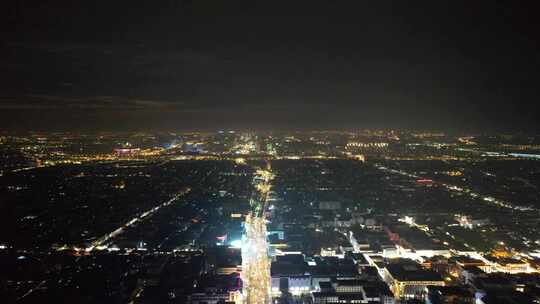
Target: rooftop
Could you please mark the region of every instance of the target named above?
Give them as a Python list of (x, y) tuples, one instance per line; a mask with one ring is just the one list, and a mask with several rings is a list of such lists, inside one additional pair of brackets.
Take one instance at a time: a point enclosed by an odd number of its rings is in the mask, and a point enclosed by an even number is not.
[(399, 281), (405, 282), (406, 281), (443, 281), (443, 278), (438, 274), (432, 271), (426, 270), (419, 265), (413, 262), (406, 261), (400, 262), (390, 264), (386, 266), (387, 271), (391, 274), (393, 278)]

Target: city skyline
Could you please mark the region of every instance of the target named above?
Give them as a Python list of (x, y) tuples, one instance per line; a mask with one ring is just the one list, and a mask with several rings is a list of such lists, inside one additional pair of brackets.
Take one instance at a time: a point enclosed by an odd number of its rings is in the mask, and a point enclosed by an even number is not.
[(540, 282), (540, 192), (540, 137), (520, 134), (470, 135), (392, 130), (247, 132), (223, 130), (212, 132), (106, 132), (93, 134), (72, 132), (2, 132), (0, 138), (0, 262), (6, 270), (0, 273), (0, 298), (7, 303), (54, 303), (73, 302), (104, 303), (236, 304), (297, 303), (309, 304), (348, 303), (413, 304), (422, 303), (476, 303), (535, 304), (538, 300), (537, 286)]
[(0, 7), (0, 303), (159, 304), (540, 304), (540, 31), (536, 6), (522, 1), (454, 1), (183, 0), (135, 1), (120, 0), (52, 1), (5, 0)]

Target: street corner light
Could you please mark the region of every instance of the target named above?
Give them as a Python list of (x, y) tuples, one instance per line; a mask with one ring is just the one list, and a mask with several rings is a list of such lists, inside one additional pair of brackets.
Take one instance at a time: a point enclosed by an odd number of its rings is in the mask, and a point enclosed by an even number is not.
[(242, 248), (242, 244), (243, 244), (242, 240), (235, 240), (231, 242), (230, 245), (233, 248)]

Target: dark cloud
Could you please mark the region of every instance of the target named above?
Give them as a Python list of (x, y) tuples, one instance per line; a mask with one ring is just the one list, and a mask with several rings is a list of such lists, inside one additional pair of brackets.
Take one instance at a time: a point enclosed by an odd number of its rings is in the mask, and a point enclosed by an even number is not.
[(161, 110), (181, 106), (183, 103), (176, 102), (141, 99), (130, 99), (125, 97), (115, 96), (76, 97), (55, 96), (45, 95), (27, 95), (23, 98), (19, 97), (4, 97), (0, 98), (0, 109), (21, 110), (62, 110), (77, 109), (100, 110), (150, 110), (148, 109)]
[[(200, 126), (242, 125), (248, 127), (267, 125), (314, 128), (331, 127), (372, 127), (475, 128), (486, 129), (509, 128), (538, 130), (540, 118), (538, 102), (540, 61), (538, 34), (539, 27), (532, 10), (522, 3), (495, 3), (491, 1), (420, 1), (413, 4), (406, 1), (347, 1), (334, 3), (315, 1), (163, 1), (140, 4), (124, 1), (95, 1), (77, 2), (60, 0), (48, 5), (23, 2), (14, 8), (4, 10), (4, 42), (0, 48), (0, 108), (12, 111), (46, 109), (51, 121), (60, 121), (66, 128), (81, 121), (65, 114), (82, 109), (87, 110), (86, 127), (92, 128), (92, 119), (99, 115), (99, 127), (178, 128)], [(2, 118), (6, 127), (18, 126), (11, 113)], [(34, 121), (27, 124), (46, 128), (46, 123)]]

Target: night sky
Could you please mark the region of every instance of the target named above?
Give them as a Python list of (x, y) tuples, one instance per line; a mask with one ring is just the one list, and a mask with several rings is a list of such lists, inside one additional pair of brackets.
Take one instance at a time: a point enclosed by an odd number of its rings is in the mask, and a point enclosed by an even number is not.
[(443, 1), (232, 1), (125, 1), (121, 0), (49, 1), (7, 0), (0, 4), (1, 31), (0, 58), (0, 129), (5, 130), (208, 130), (224, 128), (247, 129), (312, 129), (413, 128), (474, 131), (518, 130), (540, 132), (540, 31), (538, 11), (524, 1)]

